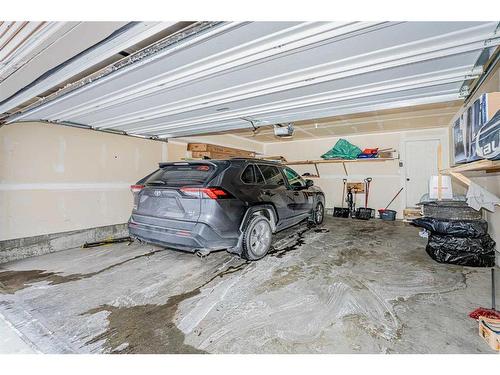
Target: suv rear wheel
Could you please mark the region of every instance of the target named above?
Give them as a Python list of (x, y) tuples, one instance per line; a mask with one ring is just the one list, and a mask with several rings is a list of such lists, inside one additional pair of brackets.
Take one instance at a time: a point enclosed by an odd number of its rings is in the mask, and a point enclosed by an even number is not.
[(243, 243), (242, 241), (243, 249), (242, 256), (248, 260), (256, 260), (260, 259), (266, 255), (270, 248), (272, 240), (272, 229), (269, 220), (263, 216), (255, 215), (248, 222), (243, 233)]

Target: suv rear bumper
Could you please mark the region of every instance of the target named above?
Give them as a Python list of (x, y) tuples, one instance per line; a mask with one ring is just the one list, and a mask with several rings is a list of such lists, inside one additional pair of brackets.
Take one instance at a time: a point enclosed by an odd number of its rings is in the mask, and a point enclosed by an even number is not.
[(178, 220), (162, 220), (161, 225), (156, 225), (152, 223), (139, 222), (133, 214), (128, 223), (128, 227), (130, 235), (143, 241), (175, 249), (192, 252), (203, 250), (213, 251), (231, 248), (237, 245), (238, 237), (230, 238), (223, 237), (207, 224), (203, 223), (189, 223), (187, 226), (185, 222)]

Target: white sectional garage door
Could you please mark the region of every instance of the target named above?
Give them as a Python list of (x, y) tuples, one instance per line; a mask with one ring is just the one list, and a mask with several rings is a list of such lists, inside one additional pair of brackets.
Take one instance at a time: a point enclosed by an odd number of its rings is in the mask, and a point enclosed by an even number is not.
[(474, 65), (484, 49), (498, 45), (500, 41), (495, 22), (303, 22), (220, 22), (206, 24), (199, 31), (130, 56), (119, 66), (50, 98), (9, 120), (44, 120), (70, 123), (146, 136), (171, 137), (250, 127), (292, 121), (455, 100), (459, 98), (463, 82), (477, 76), (482, 70)]

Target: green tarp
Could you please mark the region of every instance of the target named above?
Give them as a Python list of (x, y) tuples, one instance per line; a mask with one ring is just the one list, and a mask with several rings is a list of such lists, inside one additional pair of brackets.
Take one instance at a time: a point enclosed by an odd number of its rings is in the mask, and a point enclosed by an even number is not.
[(321, 156), (321, 158), (326, 159), (356, 159), (362, 152), (362, 150), (356, 146), (353, 145), (344, 139), (339, 139), (336, 143), (333, 148)]

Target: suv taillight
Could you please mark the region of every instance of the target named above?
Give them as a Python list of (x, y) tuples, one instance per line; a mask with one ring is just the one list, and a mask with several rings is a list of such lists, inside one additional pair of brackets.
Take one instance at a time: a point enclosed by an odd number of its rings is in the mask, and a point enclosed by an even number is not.
[(131, 192), (135, 194), (136, 193), (140, 192), (145, 186), (143, 185), (131, 185), (130, 188)]
[(200, 188), (188, 187), (184, 187), (179, 190), (186, 195), (197, 197), (204, 197), (212, 199), (227, 199), (232, 197), (228, 192), (221, 188), (217, 187)]

